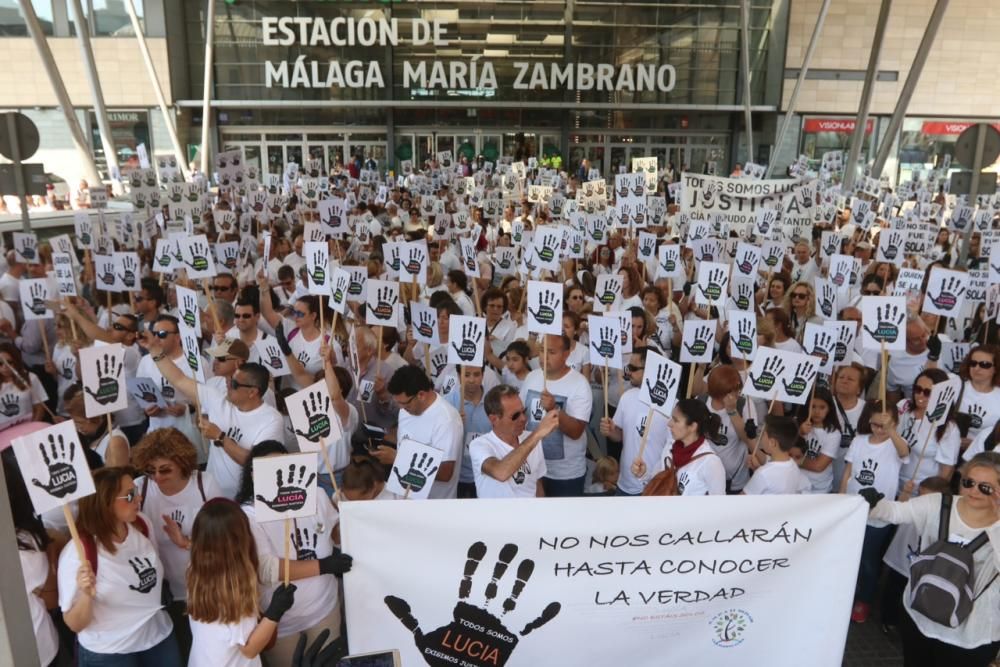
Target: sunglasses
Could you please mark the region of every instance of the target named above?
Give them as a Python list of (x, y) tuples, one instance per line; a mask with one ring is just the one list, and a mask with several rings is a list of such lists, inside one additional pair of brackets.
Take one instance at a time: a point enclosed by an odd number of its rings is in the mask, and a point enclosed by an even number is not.
[(520, 419), (521, 417), (525, 415), (525, 410), (522, 409), (510, 415), (510, 420), (512, 421), (516, 421)]
[(864, 295), (875, 296), (879, 296), (882, 292), (878, 290), (873, 290), (875, 291), (866, 291), (865, 290)]
[(221, 286), (214, 285), (210, 286), (211, 291), (227, 291), (233, 289), (233, 285), (227, 286)]
[(112, 328), (116, 331), (123, 332), (127, 332), (134, 333), (136, 330), (127, 327), (117, 322), (112, 323)]
[(128, 503), (132, 503), (138, 495), (138, 492), (136, 488), (132, 488), (123, 496), (116, 497), (116, 499), (120, 499), (124, 500)]
[(143, 302), (150, 299), (147, 297), (139, 295), (134, 296), (134, 301), (138, 303)]
[(929, 397), (933, 389), (916, 386), (913, 389), (914, 396), (921, 395), (927, 396)]
[(292, 312), (292, 316), (296, 319), (298, 319), (306, 316), (308, 313), (303, 312), (298, 310), (293, 310)]
[(238, 381), (233, 377), (230, 382), (230, 386), (233, 390), (237, 390), (240, 388), (258, 388), (257, 385), (251, 384), (242, 383)]
[(991, 369), (994, 367), (994, 363), (990, 361), (981, 361), (969, 360), (970, 368), (979, 366), (977, 367), (984, 369)]
[(220, 363), (223, 363), (229, 361), (237, 360), (237, 358), (236, 357), (228, 356), (223, 356), (219, 357), (215, 357), (214, 360)]
[(961, 478), (961, 486), (966, 489), (970, 489), (975, 486), (984, 496), (992, 496), (994, 492), (993, 486), (984, 482), (977, 482), (970, 478)]
[(794, 299), (806, 299), (808, 298), (808, 294), (802, 293), (794, 293), (790, 296)]
[(162, 340), (171, 335), (180, 333), (176, 331), (159, 330), (157, 331), (151, 331), (152, 335)]
[(625, 368), (629, 373), (633, 373), (635, 372), (644, 370), (644, 366), (635, 366), (631, 364), (627, 364)]
[(255, 316), (252, 312), (248, 314), (236, 314), (234, 315), (234, 319), (250, 319)]

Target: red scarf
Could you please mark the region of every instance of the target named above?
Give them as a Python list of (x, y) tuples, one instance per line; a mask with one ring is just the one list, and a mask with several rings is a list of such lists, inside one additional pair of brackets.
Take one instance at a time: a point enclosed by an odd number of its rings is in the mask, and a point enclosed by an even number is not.
[(704, 443), (704, 437), (701, 437), (690, 445), (685, 446), (681, 440), (674, 441), (671, 452), (674, 467), (678, 469), (682, 468), (690, 462), (696, 451)]

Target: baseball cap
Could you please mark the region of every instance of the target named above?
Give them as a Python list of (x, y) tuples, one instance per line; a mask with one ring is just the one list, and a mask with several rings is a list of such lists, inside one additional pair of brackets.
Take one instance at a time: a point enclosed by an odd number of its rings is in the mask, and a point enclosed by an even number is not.
[(250, 353), (248, 347), (240, 340), (236, 339), (226, 338), (221, 342), (214, 345), (206, 350), (207, 354), (213, 358), (219, 358), (229, 356), (235, 357), (245, 361), (249, 359)]

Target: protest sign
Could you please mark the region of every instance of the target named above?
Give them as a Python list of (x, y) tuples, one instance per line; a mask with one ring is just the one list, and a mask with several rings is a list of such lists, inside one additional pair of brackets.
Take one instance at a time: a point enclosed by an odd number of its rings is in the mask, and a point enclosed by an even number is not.
[(36, 513), (41, 514), (92, 494), (95, 490), (86, 457), (73, 421), (69, 420), (15, 439), (12, 443), (18, 466)]
[[(612, 498), (568, 499), (530, 504), (530, 521), (507, 500), (441, 501), (430, 503), (345, 503), (340, 511), (344, 553), (365, 554), (365, 565), (344, 575), (347, 624), (352, 650), (364, 651), (398, 647), (405, 665), (619, 665), (655, 667), (663, 664), (663, 637), (670, 637), (670, 662), (705, 667), (729, 667), (734, 664), (788, 666), (801, 664), (805, 646), (815, 667), (839, 667), (842, 661), (854, 586), (830, 583), (855, 581), (868, 507), (858, 496), (803, 495), (790, 504), (786, 497), (748, 496), (737, 503), (726, 497), (616, 499)], [(788, 600), (823, 600), (807, 614), (788, 614)], [(416, 530), (422, 539), (406, 543), (406, 558), (400, 558), (400, 536)], [(779, 626), (792, 641), (775, 641), (771, 628)], [(455, 530), (455, 526), (475, 526), (473, 533)]]
[(366, 324), (377, 326), (393, 326), (397, 319), (397, 307), (399, 300), (399, 283), (395, 281), (373, 280), (367, 280), (366, 313)]
[(331, 309), (343, 316), (345, 312), (351, 276), (350, 272), (341, 268), (337, 268), (332, 271), (330, 278), (330, 299), (328, 303)]
[(680, 362), (710, 363), (714, 355), (715, 335), (718, 320), (708, 320), (692, 319), (684, 321), (684, 328), (681, 349)]
[(292, 374), (284, 355), (273, 336), (266, 339), (260, 339), (255, 342), (254, 347), (260, 359), (260, 362), (271, 374), (274, 378)]
[(816, 357), (820, 360), (819, 372), (826, 374), (832, 374), (836, 357), (836, 347), (840, 329), (829, 322), (822, 325), (812, 322), (807, 322), (804, 333), (802, 343), (803, 350), (810, 355)]
[(440, 449), (424, 444), (404, 435), (400, 443), (386, 487), (389, 491), (410, 499), (426, 499), (432, 488), (434, 478), (443, 459), (443, 453)]
[(622, 276), (615, 274), (602, 274), (597, 277), (595, 292), (594, 309), (599, 312), (612, 311), (620, 309), (623, 281)]
[(340, 424), (331, 406), (331, 400), (325, 380), (321, 380), (287, 397), (285, 401), (292, 429), (296, 437), (301, 452), (315, 452), (321, 450), (321, 440), (331, 444), (342, 436)]
[(656, 279), (665, 278), (674, 281), (674, 285), (681, 284), (686, 280), (685, 269), (684, 265), (681, 259), (681, 246), (677, 245), (664, 244), (660, 246), (658, 255)]
[(317, 480), (317, 459), (314, 453), (300, 453), (254, 458), (252, 462), (255, 495), (254, 500), (255, 519), (260, 522), (265, 522), (310, 517), (316, 514), (316, 506), (318, 493)]
[(210, 246), (205, 235), (195, 235), (179, 241), (182, 261), (180, 268), (184, 268), (189, 278), (194, 279), (212, 278), (217, 274), (213, 255), (210, 250)]
[(657, 353), (650, 351), (646, 355), (645, 368), (643, 375), (644, 380), (640, 396), (642, 401), (653, 409), (666, 417), (670, 417), (677, 398), (679, 381), (683, 370), (680, 365)]
[(730, 310), (728, 314), (729, 318), (730, 354), (734, 359), (742, 357), (748, 360), (753, 360), (756, 355), (758, 346), (757, 335), (757, 314), (751, 311), (737, 310)]
[(692, 220), (707, 220), (712, 216), (717, 216), (732, 226), (749, 226), (756, 221), (757, 211), (772, 209), (781, 202), (785, 194), (792, 192), (799, 182), (795, 179), (750, 180), (737, 178), (727, 178), (684, 172), (682, 176), (683, 188), (683, 196), (681, 200), (681, 212), (689, 215)]
[(422, 284), (426, 282), (426, 275), (428, 266), (429, 254), (426, 240), (420, 240), (401, 244), (400, 251), (401, 255), (399, 273), (401, 282), (417, 283)]
[(435, 346), (440, 344), (437, 313), (435, 309), (429, 306), (414, 301), (410, 303), (411, 323), (414, 339), (428, 345)]
[(120, 343), (110, 344), (79, 349), (81, 379), (83, 388), (85, 412), (87, 417), (93, 417), (125, 409), (128, 405), (128, 394), (125, 376), (123, 372), (125, 363), (125, 350)]
[(325, 296), (330, 293), (330, 287), (329, 247), (326, 241), (321, 242), (305, 242), (303, 251), (306, 261), (306, 270), (308, 278), (308, 292), (312, 295)]
[(37, 235), (33, 233), (21, 232), (12, 232), (13, 247), (16, 260), (21, 263), (34, 264), (39, 264), (38, 243)]
[(862, 320), (862, 345), (863, 349), (881, 350), (883, 343), (887, 351), (899, 351), (905, 349), (905, 332), (906, 310), (905, 297), (888, 297), (866, 296), (861, 298)]
[(464, 316), (450, 316), (449, 323), (448, 363), (477, 366), (481, 366), (483, 362), (484, 350), (484, 339), (486, 328), (485, 318)]
[(154, 407), (165, 408), (167, 405), (159, 386), (150, 378), (144, 377), (134, 377), (128, 376), (126, 380), (127, 391), (143, 409), (150, 407)]
[(588, 329), (590, 333), (590, 344), (589, 351), (591, 364), (597, 366), (607, 366), (611, 368), (623, 369), (623, 361), (622, 342), (620, 334), (620, 322), (616, 316), (606, 316), (606, 317), (591, 315), (588, 319)]
[(37, 320), (52, 319), (55, 315), (46, 303), (54, 297), (50, 293), (50, 285), (48, 280), (44, 278), (34, 279), (22, 278), (18, 283), (22, 312), (25, 320)]
[(533, 333), (558, 335), (562, 334), (562, 327), (563, 299), (562, 288), (561, 284), (538, 281), (528, 281), (528, 300), (526, 308), (528, 314), (527, 327), (529, 332)]
[(728, 293), (729, 277), (729, 266), (722, 263), (704, 261), (699, 264), (697, 283), (694, 289), (696, 303), (700, 305), (719, 305)]
[(923, 303), (923, 312), (949, 317), (955, 317), (961, 312), (965, 294), (969, 284), (969, 274), (963, 271), (956, 271), (935, 267), (931, 271)]

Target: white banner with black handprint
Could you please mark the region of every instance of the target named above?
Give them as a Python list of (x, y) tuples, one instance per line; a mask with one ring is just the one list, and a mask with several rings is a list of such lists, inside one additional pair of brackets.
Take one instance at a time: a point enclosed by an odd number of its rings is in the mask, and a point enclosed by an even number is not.
[(601, 316), (589, 315), (588, 320), (588, 327), (590, 343), (589, 347), (590, 363), (598, 368), (606, 365), (610, 368), (623, 369), (623, 362), (622, 341), (620, 333), (620, 319), (615, 316)]
[(443, 452), (437, 448), (418, 442), (403, 433), (392, 468), (385, 487), (391, 492), (409, 499), (426, 499), (432, 488), (434, 479), (443, 460)]
[(693, 363), (710, 363), (714, 355), (715, 341), (715, 335), (717, 327), (717, 320), (708, 320), (693, 319), (684, 321), (684, 328), (681, 346), (680, 362)]
[(400, 266), (399, 273), (401, 282), (422, 284), (426, 282), (426, 278), (429, 261), (429, 253), (426, 240), (423, 239), (400, 244)]
[(449, 323), (448, 363), (475, 366), (482, 366), (483, 362), (486, 325), (485, 318), (464, 316), (450, 316)]
[(637, 251), (639, 260), (646, 263), (651, 263), (656, 259), (657, 239), (657, 235), (645, 232), (640, 232), (639, 234)]
[(120, 343), (109, 345), (94, 346), (80, 349), (79, 354), (81, 375), (84, 397), (86, 417), (93, 417), (124, 409), (128, 404), (128, 393), (124, 369), (125, 350)]
[(342, 268), (337, 268), (332, 271), (329, 282), (330, 289), (328, 306), (341, 315), (345, 313), (346, 306), (348, 299), (348, 292), (351, 281), (351, 276), (350, 272)]
[(150, 378), (144, 377), (132, 377), (126, 377), (126, 385), (128, 393), (143, 409), (150, 407), (166, 408), (167, 404), (157, 383)]
[(254, 506), (255, 519), (260, 522), (266, 522), (315, 516), (318, 491), (317, 484), (317, 457), (313, 452), (254, 458), (252, 462), (253, 470)]
[(411, 323), (414, 339), (419, 342), (432, 346), (436, 346), (440, 345), (437, 314), (436, 310), (432, 307), (414, 301), (410, 303)]
[(616, 311), (614, 312), (607, 312), (603, 315), (607, 317), (613, 317), (618, 320), (622, 345), (623, 364), (625, 358), (633, 351), (632, 326), (632, 316), (630, 311)]
[(672, 281), (676, 285), (682, 285), (686, 280), (685, 267), (681, 258), (681, 246), (674, 244), (665, 244), (660, 246), (657, 260), (656, 279), (666, 278)]
[(942, 336), (942, 341), (941, 364), (944, 369), (955, 374), (959, 374), (963, 362), (970, 351), (971, 347), (971, 343), (965, 343), (948, 341), (944, 341)]
[(386, 270), (386, 278), (393, 280), (399, 280), (400, 264), (400, 247), (404, 243), (393, 241), (387, 241), (382, 245), (383, 261), (383, 265)]
[(875, 261), (891, 263), (898, 267), (902, 266), (903, 260), (905, 259), (904, 246), (906, 238), (906, 234), (900, 231), (891, 229), (883, 229), (879, 235), (879, 242)]
[(533, 239), (534, 264), (540, 268), (552, 271), (559, 270), (560, 248), (562, 240), (561, 230), (557, 227), (546, 225), (537, 229)]
[(730, 354), (734, 359), (745, 358), (752, 361), (756, 356), (758, 346), (757, 335), (757, 317), (755, 312), (742, 310), (730, 310), (728, 314), (729, 318)]
[(838, 304), (838, 290), (831, 280), (822, 278), (818, 276), (814, 279), (815, 303), (815, 314), (824, 319), (834, 319), (839, 311)]
[(95, 489), (86, 457), (73, 421), (69, 420), (13, 440), (12, 444), (19, 468), (36, 514), (42, 514), (94, 493)]
[(33, 233), (21, 232), (12, 232), (13, 247), (17, 261), (21, 263), (34, 264), (39, 264), (39, 259), (38, 242), (37, 235)]
[(18, 283), (22, 312), (25, 320), (39, 320), (50, 319), (54, 318), (54, 312), (48, 307), (47, 302), (54, 298), (50, 291), (51, 285), (46, 278), (33, 279), (23, 278)]
[(748, 371), (742, 392), (745, 395), (770, 400), (776, 397), (780, 387), (780, 382), (787, 367), (782, 351), (771, 347), (760, 347), (755, 358)]
[(774, 273), (780, 271), (785, 254), (785, 248), (784, 243), (777, 241), (765, 241), (762, 246), (760, 269), (770, 273)]
[(528, 281), (528, 301), (526, 307), (528, 315), (527, 326), (530, 333), (558, 335), (562, 333), (563, 293), (560, 284), (538, 281)]
[(350, 273), (350, 279), (347, 290), (347, 301), (360, 303), (366, 301), (368, 289), (368, 279), (367, 268), (363, 266), (359, 267), (355, 266), (348, 266), (342, 268)]
[(837, 320), (827, 320), (823, 325), (833, 328), (836, 332), (836, 340), (834, 346), (834, 367), (851, 364), (855, 359), (854, 348), (854, 344), (858, 330), (858, 323), (850, 320), (841, 321)]
[(803, 350), (808, 354), (820, 360), (819, 372), (828, 375), (833, 372), (836, 357), (838, 336), (840, 332), (839, 327), (826, 323), (821, 325), (813, 322), (807, 322), (802, 341)]
[(123, 286), (118, 271), (118, 265), (114, 255), (101, 255), (95, 254), (92, 259), (94, 267), (97, 289), (108, 292), (122, 292)]
[(276, 378), (292, 374), (284, 355), (273, 336), (266, 339), (260, 339), (255, 342), (254, 347), (260, 359), (260, 363), (269, 371), (272, 376)]
[(886, 351), (900, 351), (905, 349), (905, 333), (907, 312), (906, 307), (906, 301), (904, 297), (886, 297), (866, 296), (861, 298), (862, 320), (862, 349), (880, 350), (884, 342)]
[(177, 313), (179, 321), (189, 328), (197, 331), (201, 331), (201, 312), (199, 304), (199, 293), (189, 288), (178, 285), (175, 286), (177, 302)]
[(761, 259), (761, 247), (745, 242), (739, 242), (736, 247), (736, 255), (733, 262), (733, 281), (739, 278), (748, 279), (755, 279)]
[(216, 243), (214, 247), (217, 265), (230, 274), (234, 275), (240, 270), (240, 242), (234, 241), (224, 242)]
[(174, 241), (167, 239), (159, 238), (157, 241), (152, 266), (152, 271), (159, 273), (171, 273), (178, 267), (174, 253), (177, 246)]
[(957, 317), (961, 310), (965, 300), (965, 293), (968, 287), (969, 276), (966, 272), (956, 271), (935, 267), (931, 271), (924, 298), (922, 312), (949, 317)]
[(462, 262), (462, 269), (470, 277), (480, 277), (480, 269), (478, 259), (478, 253), (476, 247), (476, 240), (464, 237), (459, 239), (460, 258)]
[(134, 252), (117, 252), (113, 255), (118, 268), (117, 281), (122, 291), (129, 292), (136, 292), (141, 291), (141, 264), (138, 254)]
[(678, 390), (682, 369), (680, 365), (657, 353), (651, 351), (647, 353), (640, 396), (641, 401), (666, 417), (670, 417), (678, 395)]
[(182, 266), (186, 271), (189, 278), (198, 280), (199, 279), (214, 277), (217, 273), (213, 255), (208, 241), (205, 235), (195, 235), (180, 241), (180, 247), (182, 259)]
[(730, 296), (728, 310), (732, 310), (753, 311), (755, 304), (755, 278), (735, 277), (729, 283)]
[(614, 311), (620, 309), (623, 286), (623, 277), (617, 274), (602, 274), (597, 277), (595, 289), (594, 310), (598, 312)]
[(778, 400), (787, 403), (802, 405), (808, 401), (812, 387), (818, 375), (819, 360), (809, 355), (783, 351), (779, 351), (783, 355), (785, 367), (780, 379), (777, 395)]
[(310, 295), (327, 296), (330, 291), (329, 245), (326, 241), (319, 242), (311, 241), (303, 243), (303, 251), (306, 261), (306, 270), (308, 278), (308, 291)]
[(305, 452), (318, 452), (321, 448), (321, 441), (325, 440), (328, 445), (340, 439), (342, 435), (341, 424), (333, 410), (329, 393), (325, 380), (321, 380), (287, 397), (285, 401), (292, 429), (297, 439), (300, 451)]
[(962, 380), (958, 377), (950, 376), (948, 380), (934, 384), (929, 397), (925, 414), (927, 422), (931, 424), (938, 424), (945, 420), (950, 412), (961, 391)]
[(697, 284), (693, 289), (695, 293), (695, 301), (700, 305), (708, 305), (721, 306), (728, 292), (729, 278), (729, 266), (723, 263), (703, 261), (699, 266)]
[(513, 275), (517, 269), (517, 249), (513, 247), (497, 247), (495, 250), (493, 263), (496, 268), (496, 274), (502, 276)]
[(399, 301), (399, 283), (395, 281), (368, 280), (367, 285), (366, 312), (366, 324), (376, 326), (394, 326), (398, 319), (397, 308)]
[(204, 359), (201, 354), (200, 342), (201, 330), (188, 327), (184, 321), (179, 321), (179, 334), (183, 351), (183, 357), (193, 374), (195, 380), (200, 383), (204, 383), (206, 379), (204, 365)]
[(74, 211), (74, 227), (75, 237), (78, 249), (85, 250), (93, 248), (93, 223), (90, 219), (88, 211), (83, 210)]
[(601, 212), (586, 213), (587, 227), (587, 236), (592, 243), (600, 245), (605, 243), (607, 239), (607, 218), (605, 213)]

